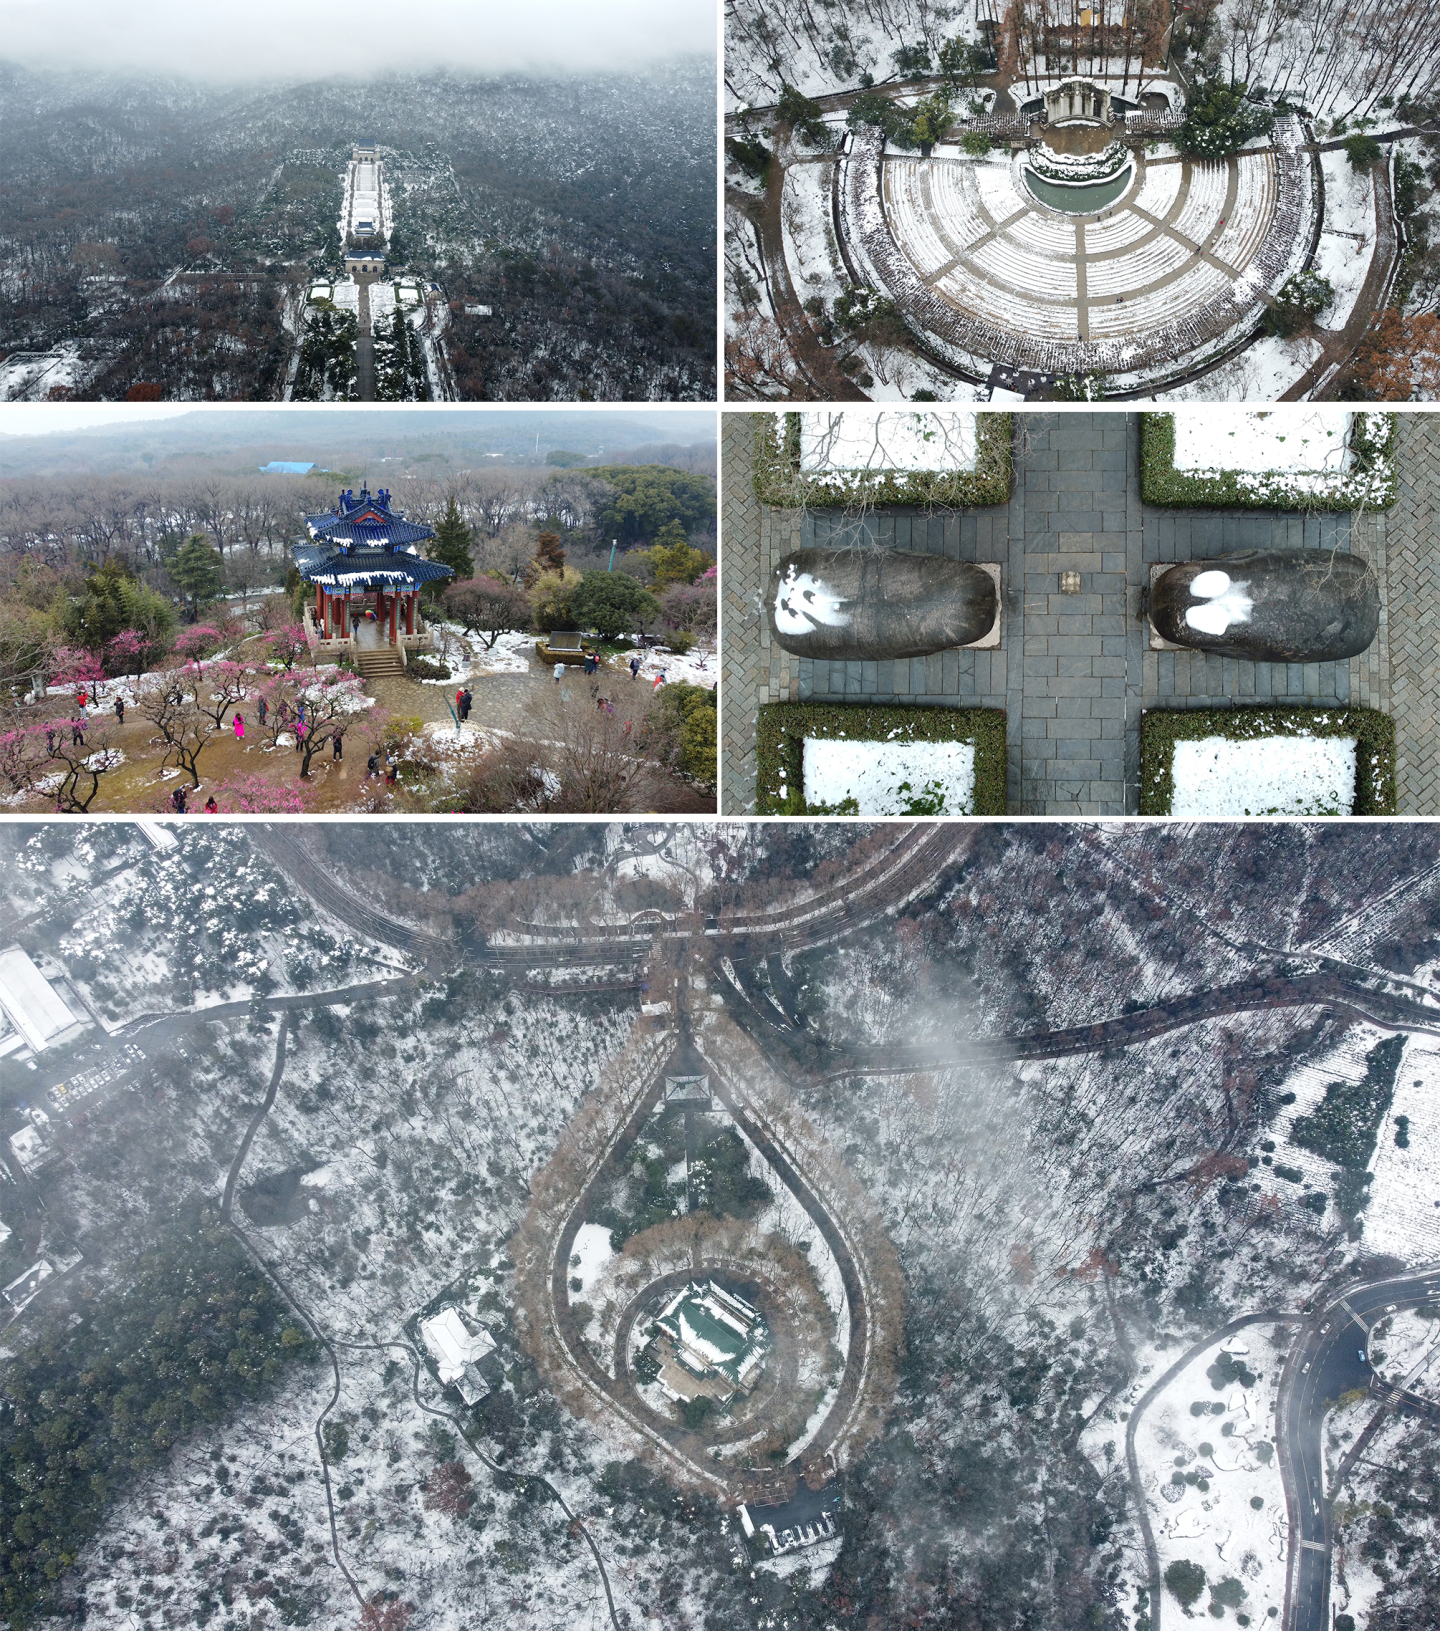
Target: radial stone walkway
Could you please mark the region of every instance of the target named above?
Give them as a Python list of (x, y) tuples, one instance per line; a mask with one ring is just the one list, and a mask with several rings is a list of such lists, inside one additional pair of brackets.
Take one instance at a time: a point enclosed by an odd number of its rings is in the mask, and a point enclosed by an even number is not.
[[(1008, 731), (1008, 802), (1011, 813), (1061, 816), (1134, 813), (1138, 808), (1139, 725), (1145, 708), (1197, 708), (1286, 700), (1385, 707), (1390, 688), (1387, 644), (1403, 594), (1405, 629), (1415, 624), (1414, 651), (1429, 651), (1414, 683), (1427, 692), (1425, 737), (1432, 733), (1440, 671), (1435, 636), (1440, 614), (1415, 609), (1440, 605), (1433, 580), (1427, 596), (1398, 584), (1438, 570), (1417, 565), (1434, 508), (1412, 498), (1408, 553), (1388, 556), (1390, 617), (1371, 651), (1346, 664), (1258, 664), (1195, 652), (1151, 651), (1143, 607), (1152, 565), (1207, 558), (1243, 549), (1351, 548), (1349, 515), (1306, 517), (1268, 512), (1182, 511), (1145, 506), (1140, 499), (1138, 414), (1093, 412), (1017, 416), (1013, 496), (1006, 507), (931, 515), (896, 509), (868, 518), (867, 528), (882, 545), (1002, 565), (1004, 600), (1001, 649), (952, 652), (896, 663), (813, 663), (771, 647), (760, 601), (774, 563), (793, 548), (831, 543), (843, 522), (830, 511), (800, 515), (759, 505), (751, 488), (752, 415), (726, 414), (722, 458), (722, 564), (724, 623), (722, 808), (729, 814), (754, 810), (754, 725), (759, 704), (786, 699), (1004, 707)], [(1363, 517), (1355, 545), (1386, 572), (1385, 517)], [(1420, 435), (1440, 482), (1440, 435), (1426, 429), (1408, 432), (1401, 456)], [(1416, 749), (1405, 763), (1423, 764), (1430, 799), (1440, 802), (1429, 755)], [(1079, 572), (1079, 593), (1060, 592), (1060, 573)]]

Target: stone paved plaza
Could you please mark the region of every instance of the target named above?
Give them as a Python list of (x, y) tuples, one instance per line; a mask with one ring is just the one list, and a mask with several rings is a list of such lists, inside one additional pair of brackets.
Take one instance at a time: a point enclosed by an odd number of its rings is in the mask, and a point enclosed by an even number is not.
[[(864, 523), (881, 544), (1003, 566), (1003, 640), (998, 650), (951, 652), (901, 663), (812, 663), (771, 645), (759, 601), (774, 562), (795, 548), (829, 542), (839, 521), (834, 512), (774, 510), (757, 503), (751, 483), (754, 415), (726, 413), (722, 441), (722, 810), (733, 815), (753, 811), (755, 711), (762, 702), (810, 699), (1004, 707), (1008, 716), (1009, 810), (1034, 815), (1126, 814), (1138, 810), (1139, 715), (1147, 707), (1198, 707), (1283, 700), (1380, 706), (1398, 716), (1401, 813), (1440, 814), (1440, 778), (1433, 769), (1437, 687), (1440, 683), (1440, 570), (1429, 563), (1440, 477), (1440, 429), (1430, 415), (1403, 415), (1400, 440), (1401, 500), (1390, 514), (1286, 516), (1275, 512), (1183, 511), (1146, 506), (1140, 499), (1138, 414), (1085, 411), (1017, 414), (1013, 495), (1007, 506), (931, 515), (898, 510), (875, 514)], [(1339, 664), (1263, 664), (1188, 651), (1152, 651), (1141, 609), (1152, 566), (1250, 548), (1356, 548), (1381, 570), (1385, 610), (1378, 639), (1362, 656)], [(1059, 590), (1063, 571), (1080, 573), (1078, 594)]]

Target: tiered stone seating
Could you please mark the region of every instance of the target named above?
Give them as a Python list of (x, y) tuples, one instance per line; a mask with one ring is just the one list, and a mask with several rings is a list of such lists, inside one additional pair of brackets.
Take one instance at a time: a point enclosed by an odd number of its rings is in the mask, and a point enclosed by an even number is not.
[(1167, 218), (1178, 197), (1184, 176), (1183, 165), (1176, 163), (1148, 164), (1138, 190), (1127, 201), (1137, 204), (1150, 214), (1162, 219)]
[[(1136, 192), (1119, 201), (1107, 221), (1084, 220), (1089, 341), (1079, 341), (1074, 253), (1077, 218), (1047, 209), (1018, 189), (1011, 165), (886, 157), (877, 132), (853, 136), (841, 173), (842, 226), (862, 276), (893, 296), (915, 328), (966, 367), (983, 374), (993, 362), (1061, 373), (1095, 370), (1163, 377), (1183, 371), (1188, 358), (1253, 321), (1263, 290), (1273, 290), (1304, 259), (1314, 204), (1302, 133), (1282, 121), (1273, 150), (1245, 153), (1232, 162), (1148, 164)], [(1222, 263), (1246, 274), (1238, 282), (1132, 210), (1132, 200), (1163, 222), (1174, 212), (1173, 231), (1203, 245), (1226, 217), (1215, 251)]]
[(949, 235), (940, 233), (931, 207), (919, 162), (893, 161), (884, 166), (885, 208), (897, 240), (922, 277), (928, 277), (938, 268), (954, 258), (956, 252)]
[(1277, 197), (1277, 168), (1270, 152), (1240, 155), (1237, 160), (1238, 182), (1236, 198), (1220, 238), (1211, 247), (1211, 252), (1227, 264), (1239, 270), (1247, 268), (1259, 252), (1276, 209)]
[(1171, 223), (1175, 230), (1197, 244), (1203, 244), (1225, 214), (1225, 207), (1231, 175), (1231, 165), (1226, 161), (1194, 161), (1188, 167), (1189, 188), (1179, 215)]
[(1152, 235), (1149, 240), (1125, 255), (1101, 261), (1087, 260), (1087, 287), (1091, 299), (1123, 296), (1128, 306), (1132, 294), (1161, 279), (1172, 280), (1188, 265), (1194, 263), (1193, 253), (1171, 236), (1151, 228)]

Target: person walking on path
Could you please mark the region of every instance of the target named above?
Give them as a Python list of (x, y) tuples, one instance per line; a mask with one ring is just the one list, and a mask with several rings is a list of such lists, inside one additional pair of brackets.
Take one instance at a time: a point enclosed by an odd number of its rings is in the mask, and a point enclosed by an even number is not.
[(298, 754), (302, 749), (307, 728), (303, 718), (297, 720), (295, 738), (295, 748)]
[(473, 704), (473, 696), (467, 686), (460, 694), (459, 701), (459, 717), (462, 723), (468, 721)]
[(558, 685), (562, 681), (565, 665), (561, 662), (557, 662), (554, 666), (553, 672), (555, 681)]
[(72, 721), (72, 745), (84, 745), (85, 735), (85, 720), (78, 717)]
[(234, 716), (233, 724), (236, 740), (240, 742), (244, 742), (245, 732), (245, 726), (242, 714), (238, 710)]
[(56, 730), (54, 726), (47, 726), (45, 732), (48, 753), (53, 756), (55, 752)]
[(666, 682), (666, 678), (665, 671), (662, 669), (656, 676), (652, 686), (652, 694), (658, 693), (660, 689)]
[(371, 753), (367, 761), (367, 766), (365, 780), (368, 780), (379, 775), (380, 757), (378, 751)]
[(268, 711), (268, 704), (266, 698), (262, 695), (258, 700), (258, 712), (260, 725), (262, 729), (265, 727)]
[(175, 813), (183, 815), (187, 813), (187, 802), (188, 794), (186, 789), (182, 786), (173, 790), (171, 797), (172, 807)]
[(114, 702), (114, 710), (117, 722), (121, 727), (124, 724), (125, 704), (123, 697), (117, 695)]
[(77, 689), (77, 702), (78, 706), (83, 713), (87, 705), (88, 699), (88, 692), (86, 686), (82, 685)]
[(637, 655), (632, 655), (629, 664), (629, 668), (632, 680), (637, 679), (640, 667), (640, 657)]
[(457, 716), (463, 720), (464, 716), (464, 700), (465, 692), (463, 686), (457, 690), (455, 697), (455, 705)]
[(337, 732), (332, 739), (332, 747), (333, 759), (336, 761), (342, 761), (343, 757), (342, 747), (343, 741), (343, 732)]

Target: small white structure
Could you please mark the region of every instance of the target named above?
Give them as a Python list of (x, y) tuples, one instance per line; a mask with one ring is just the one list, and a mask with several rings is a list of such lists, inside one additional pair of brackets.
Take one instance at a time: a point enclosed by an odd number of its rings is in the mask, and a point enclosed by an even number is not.
[(2, 1245), (11, 1238), (13, 1231), (0, 1219), (0, 1245)]
[(10, 1137), (9, 1144), (13, 1156), (25, 1174), (31, 1176), (51, 1159), (56, 1152), (37, 1126), (32, 1125), (24, 1127)]
[(419, 1325), (421, 1337), (435, 1361), (442, 1384), (455, 1386), (466, 1404), (471, 1406), (488, 1393), (489, 1387), (475, 1368), (476, 1362), (495, 1350), (496, 1342), (482, 1326), (478, 1333), (472, 1333), (458, 1310), (452, 1306), (447, 1306)]
[(0, 952), (0, 1003), (11, 1023), (34, 1053), (39, 1053), (84, 1021), (73, 1013), (27, 954), (17, 944)]
[(1108, 90), (1087, 80), (1070, 79), (1045, 92), (1043, 98), (1047, 122), (1053, 125), (1080, 123), (1108, 125), (1112, 120), (1111, 97)]
[(465, 315), (477, 317), (488, 318), (493, 315), (492, 307), (484, 304), (466, 304), (464, 308)]
[[(809, 1518), (787, 1523), (782, 1519), (778, 1525), (772, 1521), (763, 1521), (764, 1507), (757, 1508), (753, 1516), (747, 1504), (742, 1504), (738, 1510), (742, 1528), (748, 1539), (760, 1533), (768, 1542), (772, 1555), (779, 1555), (833, 1538), (837, 1531), (831, 1511), (823, 1511)], [(762, 1521), (757, 1524), (755, 1518), (761, 1515)]]
[(178, 847), (178, 836), (171, 826), (151, 817), (139, 817), (134, 819), (134, 825), (156, 851), (162, 852)]
[(18, 1314), (31, 1302), (54, 1271), (51, 1264), (44, 1259), (27, 1269), (0, 1292), (3, 1297)]

